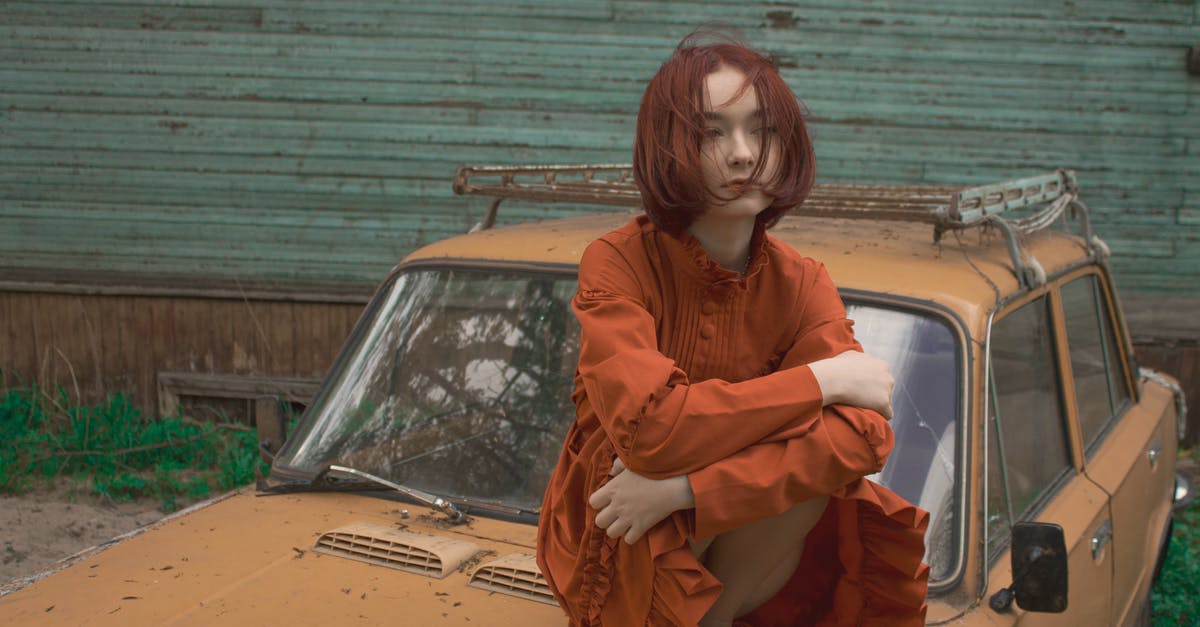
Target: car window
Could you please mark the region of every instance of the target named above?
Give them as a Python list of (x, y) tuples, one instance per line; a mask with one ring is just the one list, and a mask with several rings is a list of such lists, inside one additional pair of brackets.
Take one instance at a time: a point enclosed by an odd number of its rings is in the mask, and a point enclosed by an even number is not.
[[(1070, 460), (1065, 420), (1046, 299), (1040, 298), (1021, 307), (994, 323), (990, 341), (990, 423), (994, 428), (989, 436), (989, 506), (997, 506), (1002, 512), (1003, 520), (996, 521), (996, 542), (1002, 542), (1011, 523), (1031, 515), (1039, 501), (1070, 467)], [(1004, 503), (993, 503), (1001, 497)]]
[(960, 410), (960, 372), (959, 345), (949, 324), (940, 317), (852, 302), (847, 304), (847, 314), (854, 322), (855, 334), (865, 351), (887, 361), (895, 378), (894, 415), (890, 423), (895, 436), (895, 447), (882, 471), (870, 477), (928, 512), (930, 516), (926, 540), (926, 562), (931, 566), (930, 578), (935, 581), (949, 577), (956, 565), (957, 510), (955, 506), (956, 488), (957, 420)]
[(1113, 416), (1117, 414), (1129, 397), (1125, 384), (1123, 368), (1116, 345), (1107, 304), (1094, 275), (1087, 275), (1065, 285), (1061, 291), (1081, 429), (1085, 448), (1093, 448)]

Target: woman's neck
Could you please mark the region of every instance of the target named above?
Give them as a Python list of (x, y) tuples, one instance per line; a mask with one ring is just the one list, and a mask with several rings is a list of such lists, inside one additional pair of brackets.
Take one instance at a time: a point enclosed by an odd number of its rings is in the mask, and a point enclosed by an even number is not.
[(708, 256), (719, 265), (735, 272), (744, 273), (749, 263), (750, 247), (756, 221), (754, 216), (725, 217), (721, 216), (701, 215), (687, 229), (690, 234), (697, 239)]

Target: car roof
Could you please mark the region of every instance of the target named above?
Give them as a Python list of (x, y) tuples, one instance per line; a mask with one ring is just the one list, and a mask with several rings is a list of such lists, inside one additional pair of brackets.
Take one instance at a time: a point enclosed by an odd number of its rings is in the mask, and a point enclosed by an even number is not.
[[(1021, 291), (1004, 236), (990, 229), (975, 228), (947, 233), (935, 244), (933, 226), (922, 223), (787, 215), (768, 233), (801, 253), (824, 263), (835, 283), (846, 293), (877, 295), (886, 299), (924, 301), (948, 310), (963, 320), (972, 333), (980, 331), (997, 302)], [(637, 211), (611, 211), (590, 215), (517, 224), (457, 236), (425, 246), (408, 256), (400, 267), (452, 264), (489, 265), (576, 266), (587, 244), (636, 217)], [(1089, 254), (1081, 237), (1049, 228), (1022, 237), (1022, 249), (1051, 276), (1087, 261)]]

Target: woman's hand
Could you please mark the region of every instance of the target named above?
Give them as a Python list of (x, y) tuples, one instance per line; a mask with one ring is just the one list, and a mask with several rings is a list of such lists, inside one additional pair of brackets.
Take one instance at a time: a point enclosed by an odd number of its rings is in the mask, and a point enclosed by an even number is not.
[(808, 364), (821, 389), (825, 405), (837, 403), (876, 411), (890, 420), (892, 416), (892, 396), (894, 381), (887, 364), (884, 360), (856, 351), (848, 351), (834, 357)]
[(694, 507), (694, 495), (686, 475), (660, 480), (648, 479), (626, 469), (620, 459), (615, 458), (610, 474), (613, 478), (589, 497), (589, 504), (598, 511), (595, 523), (612, 538), (624, 536), (625, 541), (632, 545), (649, 529), (675, 511)]

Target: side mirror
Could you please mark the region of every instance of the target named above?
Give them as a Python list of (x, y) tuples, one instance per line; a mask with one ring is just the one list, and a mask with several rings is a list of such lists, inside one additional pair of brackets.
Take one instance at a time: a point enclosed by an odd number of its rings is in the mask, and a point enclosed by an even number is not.
[(1060, 525), (1049, 523), (1022, 522), (1015, 524), (1012, 530), (1011, 563), (1013, 581), (1010, 586), (995, 593), (988, 603), (997, 612), (1006, 611), (1015, 598), (1018, 606), (1027, 611), (1034, 612), (1060, 613), (1066, 610), (1068, 599), (1068, 578), (1067, 555), (1064, 534)]

